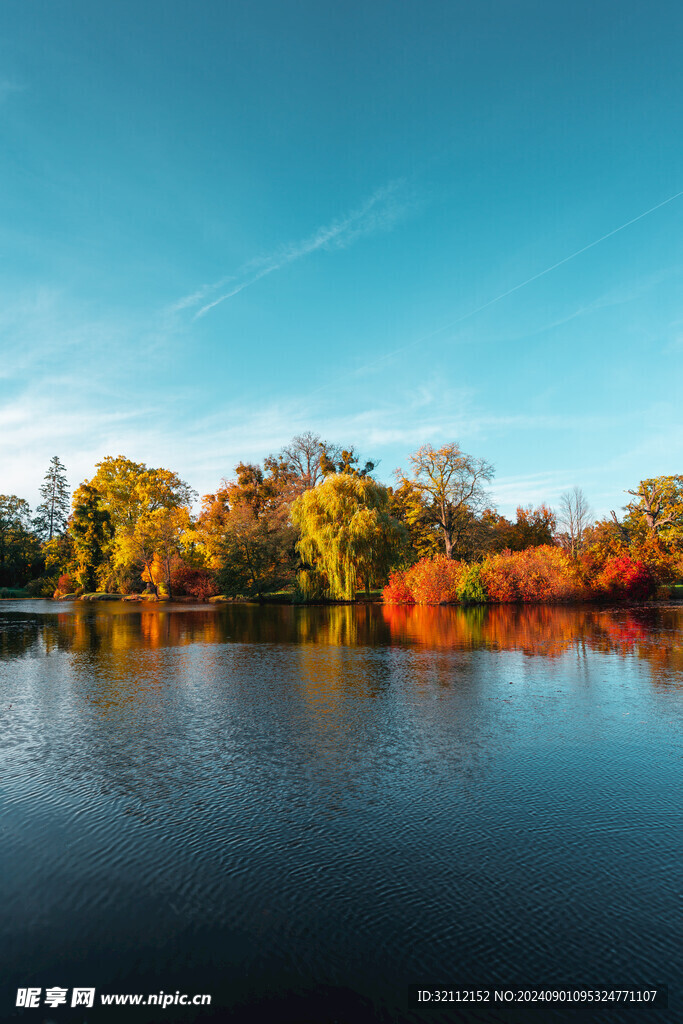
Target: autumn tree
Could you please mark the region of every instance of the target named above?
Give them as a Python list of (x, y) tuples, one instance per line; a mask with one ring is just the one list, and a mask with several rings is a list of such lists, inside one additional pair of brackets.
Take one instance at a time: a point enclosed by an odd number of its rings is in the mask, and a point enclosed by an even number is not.
[(423, 558), (437, 555), (442, 550), (443, 540), (438, 525), (429, 517), (424, 514), (424, 502), (422, 493), (411, 480), (403, 479), (398, 487), (389, 490), (389, 512), (407, 531), (409, 542), (410, 561), (416, 561)]
[(104, 506), (110, 515), (114, 531), (134, 525), (141, 515), (152, 513), (162, 508), (189, 507), (196, 493), (174, 472), (161, 468), (150, 468), (142, 463), (137, 463), (122, 456), (109, 456), (96, 464), (97, 472), (89, 483), (98, 489)]
[(91, 592), (95, 590), (97, 585), (97, 572), (106, 559), (106, 549), (111, 539), (113, 531), (110, 512), (104, 507), (102, 497), (97, 488), (85, 482), (77, 488), (73, 498), (73, 510), (69, 526), (72, 538), (77, 566), (76, 577), (85, 590)]
[(399, 484), (410, 483), (422, 500), (411, 515), (414, 522), (419, 522), (437, 527), (441, 534), (447, 557), (452, 558), (467, 554), (468, 536), (472, 530), (475, 517), (486, 507), (486, 493), (483, 485), (492, 479), (494, 471), (492, 465), (485, 460), (465, 454), (456, 442), (445, 444), (437, 449), (425, 444), (409, 457), (413, 477), (406, 477), (399, 471)]
[(323, 448), (319, 460), (320, 469), (324, 478), (334, 474), (349, 475), (359, 478), (368, 477), (376, 467), (377, 463), (368, 460), (362, 465), (354, 448), (344, 449), (335, 454)]
[(672, 475), (652, 478), (641, 481), (637, 489), (626, 492), (637, 500), (629, 502), (626, 506), (628, 525), (635, 529), (645, 530), (651, 537), (658, 536), (664, 540), (676, 543), (683, 541), (683, 475)]
[(269, 456), (262, 467), (249, 463), (238, 463), (235, 480), (224, 482), (219, 492), (208, 504), (208, 513), (202, 522), (212, 530), (207, 546), (217, 549), (217, 582), (222, 592), (230, 596), (257, 597), (282, 588), (293, 581), (297, 563), (295, 547), (296, 534), (289, 517), (290, 504), (298, 490), (298, 478), (290, 463), (282, 456)]
[(369, 477), (346, 473), (329, 474), (324, 482), (314, 489), (305, 492), (292, 504), (291, 515), (294, 525), (300, 530), (300, 539), (297, 546), (303, 562), (324, 578), (330, 598), (352, 600), (360, 583), (364, 583), (367, 591), (371, 585), (382, 585), (396, 560), (401, 557), (406, 538), (405, 532), (389, 512), (389, 494), (387, 489)]
[(37, 507), (33, 522), (34, 528), (40, 537), (47, 541), (51, 541), (55, 535), (60, 535), (65, 532), (70, 509), (70, 495), (65, 468), (56, 455), (51, 460), (42, 485), (39, 491), (43, 502)]
[(565, 492), (560, 496), (559, 511), (557, 519), (557, 524), (561, 531), (560, 539), (564, 547), (568, 550), (572, 557), (577, 557), (582, 550), (585, 534), (593, 519), (593, 512), (582, 489), (575, 485), (571, 490)]
[(293, 473), (298, 487), (299, 492), (315, 487), (323, 478), (323, 472), (321, 466), (321, 458), (322, 454), (334, 464), (341, 459), (341, 447), (324, 440), (317, 434), (307, 431), (301, 434), (294, 436), (290, 442), (282, 448), (276, 459), (288, 465)]
[(174, 518), (165, 514), (184, 509), (187, 514), (183, 521), (189, 523), (189, 511), (194, 495), (193, 490), (175, 472), (162, 468), (151, 468), (121, 456), (113, 457), (109, 456), (97, 464), (97, 472), (90, 482), (100, 496), (102, 507), (109, 515), (112, 530), (110, 540), (105, 544), (103, 561), (107, 562), (107, 573), (100, 572), (101, 582), (108, 587), (123, 586), (132, 572), (139, 570), (148, 571), (155, 554), (164, 543), (162, 526)]
[(535, 547), (553, 544), (556, 524), (556, 518), (554, 513), (545, 503), (536, 507), (530, 506), (518, 506), (516, 512), (516, 522), (512, 524), (508, 532), (508, 542), (506, 546), (512, 551), (521, 551), (531, 547)]
[(30, 506), (26, 500), (15, 495), (0, 495), (0, 586), (22, 586), (40, 571), (40, 547), (36, 538), (31, 529), (31, 517)]

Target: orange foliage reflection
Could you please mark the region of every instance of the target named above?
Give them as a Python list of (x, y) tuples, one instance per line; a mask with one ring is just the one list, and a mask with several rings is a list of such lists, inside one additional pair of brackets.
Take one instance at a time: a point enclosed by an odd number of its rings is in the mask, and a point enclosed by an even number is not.
[(470, 608), (382, 605), (382, 613), (394, 641), (416, 643), (433, 649), (452, 648), (469, 649), (520, 650), (529, 655), (556, 657), (571, 649), (584, 645), (600, 652), (634, 656), (649, 661), (654, 669), (683, 671), (683, 609), (605, 611), (594, 608), (566, 608), (543, 606), (518, 606), (504, 605)]

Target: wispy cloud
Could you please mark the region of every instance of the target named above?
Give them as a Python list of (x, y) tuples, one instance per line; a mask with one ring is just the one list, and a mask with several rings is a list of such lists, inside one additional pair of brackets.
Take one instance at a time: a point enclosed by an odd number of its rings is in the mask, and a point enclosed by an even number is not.
[[(314, 233), (303, 239), (280, 247), (274, 252), (247, 262), (233, 274), (210, 284), (206, 284), (174, 303), (171, 312), (195, 308), (194, 319), (201, 318), (218, 305), (232, 298), (265, 277), (319, 250), (344, 249), (360, 238), (381, 230), (387, 230), (414, 204), (407, 195), (405, 183), (399, 179), (381, 187), (359, 206), (344, 216), (318, 228)], [(204, 302), (212, 294), (210, 301)]]
[[(418, 337), (403, 345), (382, 354), (352, 371), (349, 377), (361, 375), (378, 368), (389, 361), (417, 347), (422, 346), (448, 331), (452, 330), (512, 295), (544, 277), (621, 232), (683, 196), (682, 189), (590, 242), (523, 280), (517, 283), (445, 324)], [(599, 299), (596, 305), (575, 311), (567, 318), (570, 320), (587, 312), (592, 312), (601, 307), (602, 303)], [(616, 304), (608, 299), (605, 305), (617, 304), (626, 299), (619, 299)]]

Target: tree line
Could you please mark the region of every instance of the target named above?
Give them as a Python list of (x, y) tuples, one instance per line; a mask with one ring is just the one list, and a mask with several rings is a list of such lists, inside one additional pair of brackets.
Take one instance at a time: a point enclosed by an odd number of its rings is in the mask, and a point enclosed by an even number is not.
[(95, 466), (95, 473), (70, 494), (64, 466), (56, 455), (51, 461), (40, 491), (41, 501), (33, 514), (26, 500), (14, 495), (0, 495), (0, 589), (24, 588), (36, 597), (97, 592), (205, 599), (214, 595), (251, 599), (285, 591), (295, 600), (353, 600), (359, 592), (377, 591), (392, 581), (387, 600), (447, 600), (526, 599), (524, 590), (501, 584), (501, 565), (509, 575), (515, 553), (538, 551), (518, 562), (533, 579), (539, 577), (541, 563), (585, 583), (599, 578), (616, 559), (624, 579), (637, 565), (653, 584), (670, 583), (683, 577), (683, 475), (642, 480), (621, 512), (596, 521), (580, 487), (564, 493), (555, 511), (546, 504), (519, 506), (514, 520), (501, 516), (493, 506), (487, 490), (495, 472), (489, 461), (464, 453), (459, 444), (425, 445), (409, 456), (407, 468), (396, 472), (393, 487), (376, 480), (376, 460), (362, 460), (353, 447), (332, 443), (306, 431), (260, 463), (240, 462), (213, 494), (205, 495), (195, 514), (196, 492), (171, 469), (149, 467), (122, 456), (108, 456)]

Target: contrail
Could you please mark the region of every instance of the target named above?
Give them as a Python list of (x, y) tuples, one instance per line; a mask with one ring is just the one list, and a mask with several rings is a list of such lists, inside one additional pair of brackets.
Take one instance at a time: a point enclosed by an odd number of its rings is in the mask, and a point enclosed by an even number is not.
[(683, 189), (600, 237), (523, 281), (517, 284), (477, 307), (469, 311), (456, 319), (405, 345), (381, 356), (354, 371), (354, 375), (371, 368), (388, 359), (432, 339), (439, 334), (456, 326), (558, 268), (668, 204), (683, 195)]

